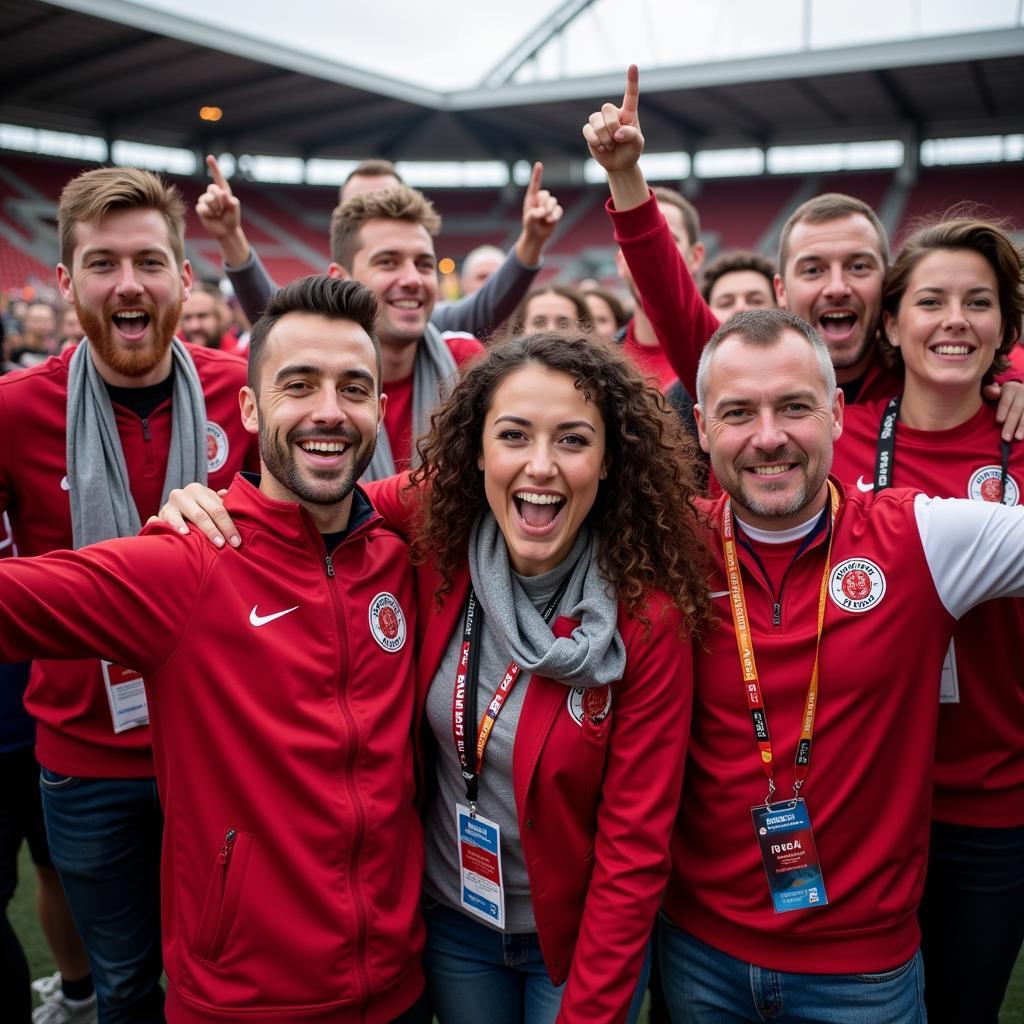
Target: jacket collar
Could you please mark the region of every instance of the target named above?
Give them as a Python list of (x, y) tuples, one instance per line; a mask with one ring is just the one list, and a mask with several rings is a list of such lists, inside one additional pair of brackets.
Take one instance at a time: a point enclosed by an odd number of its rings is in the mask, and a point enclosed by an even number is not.
[[(299, 503), (270, 498), (259, 490), (259, 475), (250, 473), (237, 473), (225, 497), (225, 507), (241, 528), (246, 526), (275, 534), (284, 542), (298, 546), (308, 546), (312, 540), (318, 539), (320, 534), (311, 517)], [(372, 524), (382, 521), (364, 491), (357, 485), (354, 489), (348, 529), (345, 540)]]

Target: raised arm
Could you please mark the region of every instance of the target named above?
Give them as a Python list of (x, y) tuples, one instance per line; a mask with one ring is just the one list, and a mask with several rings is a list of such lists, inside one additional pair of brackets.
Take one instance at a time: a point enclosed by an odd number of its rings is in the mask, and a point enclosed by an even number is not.
[(246, 317), (253, 323), (259, 318), (276, 286), (250, 245), (242, 227), (240, 202), (234, 194), (215, 157), (208, 155), (206, 161), (213, 180), (197, 202), (196, 211), (207, 233), (218, 242), (224, 259), (225, 270)]
[(523, 201), (522, 230), (513, 248), (502, 265), (480, 289), (472, 295), (437, 308), (431, 319), (439, 330), (465, 332), (484, 339), (509, 317), (530, 288), (541, 266), (544, 247), (557, 227), (563, 212), (556, 198), (548, 190), (541, 188), (543, 167), (539, 162), (533, 165), (531, 176)]
[(607, 103), (590, 117), (582, 131), (592, 157), (607, 171), (611, 198), (607, 208), (613, 223), (615, 241), (619, 244), (647, 316), (672, 367), (690, 393), (695, 394), (696, 369), (703, 346), (718, 327), (718, 321), (703, 300), (650, 190), (638, 162), (645, 146), (639, 120), (639, 79), (636, 65), (629, 66), (622, 105)]

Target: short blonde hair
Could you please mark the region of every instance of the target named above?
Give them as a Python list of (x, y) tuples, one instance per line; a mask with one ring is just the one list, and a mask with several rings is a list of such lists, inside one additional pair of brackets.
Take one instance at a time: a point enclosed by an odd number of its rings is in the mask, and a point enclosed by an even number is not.
[(77, 223), (97, 223), (112, 212), (136, 209), (153, 209), (162, 214), (167, 224), (170, 244), (179, 268), (183, 264), (186, 205), (177, 187), (166, 183), (158, 175), (133, 167), (104, 167), (85, 172), (70, 180), (62, 190), (58, 207), (58, 222), (62, 264), (71, 269), (77, 239), (75, 229)]
[(373, 219), (398, 220), (419, 224), (432, 236), (437, 236), (441, 227), (441, 219), (433, 204), (420, 192), (403, 184), (382, 190), (357, 194), (335, 209), (332, 215), (330, 236), (331, 260), (351, 272), (355, 255), (360, 249), (359, 231), (366, 222)]

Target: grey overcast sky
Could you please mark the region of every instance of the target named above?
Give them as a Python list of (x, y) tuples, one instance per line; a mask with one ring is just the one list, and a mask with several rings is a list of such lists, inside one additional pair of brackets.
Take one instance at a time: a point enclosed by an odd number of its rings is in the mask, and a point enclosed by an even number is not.
[[(857, 45), (899, 38), (1005, 27), (1020, 23), (1021, 0), (807, 0), (640, 0), (597, 0), (575, 22), (563, 40), (550, 46), (535, 65), (522, 71), (519, 81), (605, 72), (636, 61), (642, 68), (793, 51), (802, 45), (804, 12), (810, 11), (810, 41), (815, 48)], [(434, 0), (216, 0), (135, 0), (140, 4), (210, 24), (213, 34), (218, 26), (444, 92), (476, 85), (509, 50), (559, 6), (559, 0), (457, 0), (443, 4)]]

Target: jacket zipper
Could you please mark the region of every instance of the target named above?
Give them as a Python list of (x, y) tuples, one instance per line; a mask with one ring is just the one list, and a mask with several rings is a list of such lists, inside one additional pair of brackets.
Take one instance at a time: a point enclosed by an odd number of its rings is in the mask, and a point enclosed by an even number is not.
[(234, 846), (237, 835), (237, 831), (232, 828), (226, 831), (223, 844), (218, 857), (218, 863), (221, 864), (226, 872)]
[[(366, 812), (353, 777), (358, 752), (357, 747), (358, 729), (355, 719), (341, 693), (340, 688), (348, 661), (347, 650), (339, 650), (338, 705), (350, 739), (345, 769), (346, 785), (355, 816), (355, 826), (348, 870), (356, 920), (356, 939), (354, 947), (359, 986), (359, 1000), (361, 1004), (368, 1003), (371, 991), (371, 984), (366, 963), (366, 954), (369, 920), (364, 893), (358, 879), (358, 871), (367, 829)], [(343, 619), (334, 585), (328, 584), (328, 589), (338, 625), (339, 646), (344, 647)], [(326, 552), (324, 562), (327, 579), (333, 580), (336, 576), (332, 555)], [(323, 544), (317, 532), (314, 542)], [(350, 534), (342, 544), (352, 538)]]

